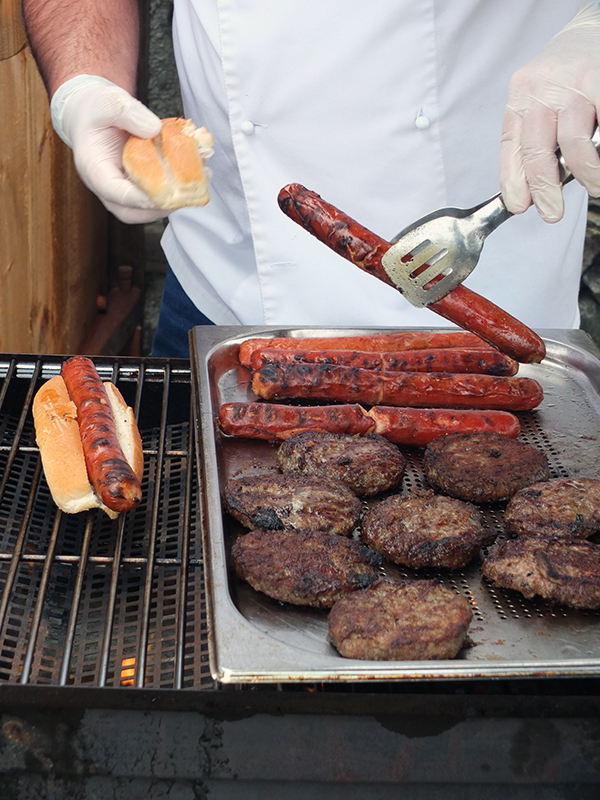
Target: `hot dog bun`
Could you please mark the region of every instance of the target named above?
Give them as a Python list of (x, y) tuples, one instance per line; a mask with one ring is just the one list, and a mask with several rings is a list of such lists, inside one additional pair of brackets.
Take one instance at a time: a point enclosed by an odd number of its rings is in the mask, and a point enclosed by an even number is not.
[(147, 193), (158, 208), (172, 210), (183, 207), (204, 205), (210, 200), (209, 185), (210, 174), (203, 164), (212, 154), (213, 136), (203, 127), (197, 129), (192, 121), (181, 118), (168, 118), (163, 120), (161, 133), (156, 137), (149, 139), (130, 136), (125, 145), (123, 153), (123, 166), (128, 176)]
[(117, 387), (111, 382), (106, 381), (104, 384), (114, 416), (118, 439), (126, 459), (140, 482), (143, 477), (144, 461), (141, 437), (139, 431), (132, 408), (128, 406)]
[[(72, 514), (99, 507), (114, 519), (118, 514), (105, 506), (95, 493), (89, 481), (77, 419), (76, 406), (70, 398), (65, 382), (61, 376), (55, 376), (42, 385), (35, 395), (32, 406), (37, 444), (39, 448), (44, 472), (49, 489), (56, 504), (63, 512)], [(108, 381), (105, 385), (115, 420), (118, 435), (125, 457), (140, 481), (143, 474), (143, 455), (141, 439), (132, 409), (128, 407), (116, 386)]]

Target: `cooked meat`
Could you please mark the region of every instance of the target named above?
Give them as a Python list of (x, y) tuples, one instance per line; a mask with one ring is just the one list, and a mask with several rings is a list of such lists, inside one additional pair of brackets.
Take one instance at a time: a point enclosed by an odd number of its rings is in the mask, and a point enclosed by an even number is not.
[(400, 485), (407, 462), (398, 447), (379, 435), (374, 433), (363, 435), (340, 434), (314, 431), (305, 431), (291, 436), (278, 448), (277, 463), (283, 472), (297, 471), (311, 475), (327, 476), (343, 481), (359, 496), (371, 496)]
[(414, 568), (433, 567), (459, 568), (465, 565), (476, 555), (483, 543), (491, 541), (491, 536), (483, 527), (478, 509), (470, 503), (436, 494), (431, 490), (417, 490), (406, 494), (390, 496), (376, 503), (366, 514), (362, 522), (362, 537), (367, 544), (380, 552), (391, 561)]
[(227, 480), (224, 492), (224, 506), (226, 510), (248, 528), (258, 528), (274, 530), (311, 530), (346, 535), (356, 526), (361, 510), (361, 503), (358, 497), (342, 482), (327, 478), (304, 475), (297, 473), (282, 474), (275, 470), (258, 471), (258, 475), (244, 470)]
[(231, 549), (238, 577), (244, 579), (255, 589), (279, 601), (322, 608), (330, 608), (336, 600), (352, 590), (367, 587), (379, 578), (377, 567), (382, 562), (381, 555), (354, 540), (332, 534), (319, 532), (271, 531), (255, 530), (238, 538)]
[(423, 465), (427, 480), (434, 488), (459, 499), (475, 502), (493, 502), (508, 499), (518, 490), (534, 482), (547, 480), (549, 476), (548, 462), (544, 453), (529, 445), (493, 432), (451, 434), (435, 439), (426, 447)]
[(336, 602), (329, 615), (329, 639), (343, 657), (370, 660), (403, 660), (448, 659), (455, 657), (463, 644), (473, 614), (467, 599), (431, 580), (417, 580), (400, 583), (378, 582), (367, 589), (350, 593)]
[(494, 545), (482, 564), (482, 573), (496, 586), (516, 590), (528, 598), (539, 595), (550, 601), (580, 608), (600, 609), (600, 546), (584, 540), (531, 537), (527, 536), (509, 540)]
[(555, 479), (530, 485), (516, 493), (509, 502), (505, 511), (504, 519), (507, 530), (520, 535), (581, 538), (587, 538), (600, 528), (600, 480), (581, 478)]

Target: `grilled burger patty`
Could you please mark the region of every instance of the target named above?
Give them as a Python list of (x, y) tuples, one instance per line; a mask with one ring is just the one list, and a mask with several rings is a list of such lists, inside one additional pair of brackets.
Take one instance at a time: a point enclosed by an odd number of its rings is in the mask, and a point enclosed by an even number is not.
[(335, 603), (329, 615), (329, 639), (343, 657), (368, 660), (401, 660), (446, 659), (455, 657), (464, 642), (472, 614), (468, 600), (432, 580), (417, 580), (398, 583), (379, 581), (367, 589), (350, 593)]
[(379, 578), (377, 567), (383, 562), (380, 555), (354, 540), (328, 533), (315, 532), (275, 531), (255, 530), (238, 538), (231, 549), (237, 576), (244, 579), (255, 589), (279, 601), (322, 608), (330, 608), (335, 601), (350, 591), (367, 587)]
[(280, 446), (277, 456), (277, 464), (283, 472), (298, 471), (309, 475), (328, 476), (343, 481), (359, 496), (371, 496), (400, 485), (407, 462), (398, 447), (379, 435), (372, 433), (364, 435), (341, 434), (313, 431), (304, 431), (291, 436)]
[(453, 497), (472, 502), (492, 502), (508, 499), (520, 489), (535, 482), (547, 480), (549, 476), (549, 466), (544, 453), (529, 445), (493, 432), (451, 434), (434, 439), (425, 449), (423, 467), (428, 482), (435, 488)]
[(520, 591), (527, 599), (538, 595), (550, 601), (580, 608), (595, 609), (600, 608), (600, 546), (584, 540), (539, 538), (527, 536), (509, 540), (496, 544), (482, 563), (482, 573), (496, 586)]
[(505, 510), (504, 519), (507, 530), (520, 535), (561, 537), (586, 538), (600, 529), (600, 480), (581, 478), (573, 479), (555, 479), (530, 485), (516, 493), (509, 502)]
[(226, 510), (246, 527), (274, 530), (309, 530), (348, 535), (356, 525), (360, 515), (361, 503), (358, 497), (342, 482), (327, 478), (294, 473), (282, 474), (274, 469), (252, 474), (247, 471), (234, 475), (227, 481), (224, 491), (224, 505)]
[(470, 503), (436, 494), (431, 490), (418, 490), (410, 493), (388, 497), (373, 505), (363, 518), (361, 527), (363, 540), (393, 562), (414, 568), (433, 567), (459, 568), (465, 565), (475, 556), (483, 543), (490, 541), (490, 534), (484, 529), (478, 509)]

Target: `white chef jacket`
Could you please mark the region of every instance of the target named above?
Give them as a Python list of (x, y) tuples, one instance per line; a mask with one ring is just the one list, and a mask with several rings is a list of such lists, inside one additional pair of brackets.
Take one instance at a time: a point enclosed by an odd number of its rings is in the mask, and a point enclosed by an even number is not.
[[(212, 132), (215, 140), (210, 204), (173, 212), (162, 243), (172, 269), (194, 304), (217, 324), (248, 324), (344, 326), (432, 326), (449, 324), (431, 310), (414, 308), (398, 292), (334, 253), (283, 214), (276, 203), (279, 190), (288, 183), (299, 182), (387, 240), (415, 219), (441, 206), (472, 207), (498, 191), (498, 160), (502, 119), (510, 77), (576, 14), (580, 0), (237, 0), (175, 0), (174, 43), (186, 115)], [(543, 222), (534, 209), (508, 220), (487, 239), (479, 265), (465, 283), (534, 328), (579, 326), (577, 298), (586, 223), (587, 193), (575, 181), (565, 188), (565, 217), (554, 226)]]

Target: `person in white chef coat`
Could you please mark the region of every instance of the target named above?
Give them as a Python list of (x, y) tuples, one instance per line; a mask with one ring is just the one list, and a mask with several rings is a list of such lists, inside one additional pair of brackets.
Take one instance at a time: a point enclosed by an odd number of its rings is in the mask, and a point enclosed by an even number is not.
[[(423, 214), (445, 205), (472, 207), (501, 189), (508, 209), (516, 213), (487, 240), (479, 265), (466, 284), (534, 328), (574, 328), (580, 323), (577, 300), (589, 194), (600, 196), (600, 160), (591, 142), (600, 98), (600, 3), (575, 0), (400, 0), (174, 0), (174, 45), (186, 116), (209, 129), (215, 138), (210, 204), (172, 212), (162, 243), (170, 266), (154, 351), (156, 355), (187, 355), (187, 330), (195, 324), (323, 326), (436, 326), (448, 323), (430, 310), (413, 308), (399, 293), (336, 255), (282, 214), (277, 204), (277, 192), (289, 182), (302, 183), (387, 240)], [(122, 173), (121, 152), (126, 135), (156, 136), (160, 120), (133, 98), (137, 52), (137, 0), (24, 0), (23, 7), (30, 42), (49, 91), (54, 127), (71, 148), (82, 179), (116, 216), (129, 223), (149, 222), (164, 215)], [(561, 192), (555, 150), (558, 144), (576, 179)]]

